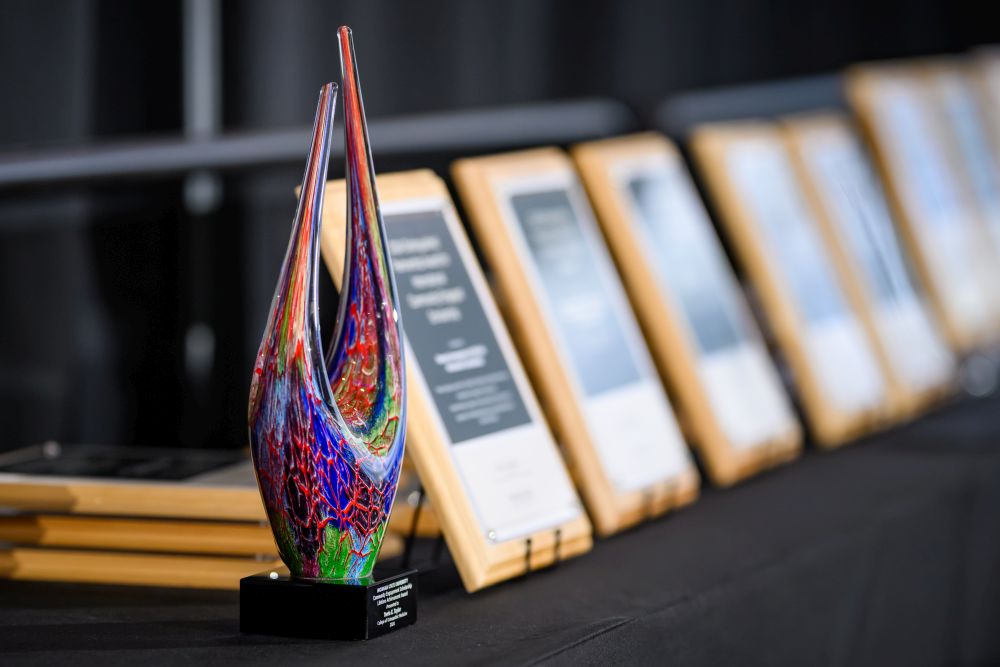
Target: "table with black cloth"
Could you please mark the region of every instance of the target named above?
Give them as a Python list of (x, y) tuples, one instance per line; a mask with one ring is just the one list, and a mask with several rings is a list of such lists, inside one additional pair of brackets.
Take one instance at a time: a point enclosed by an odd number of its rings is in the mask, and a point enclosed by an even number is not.
[(1000, 398), (948, 405), (919, 421), (832, 452), (810, 451), (791, 464), (727, 490), (706, 490), (695, 505), (599, 543), (585, 556), (469, 596), (462, 589), (449, 562), (423, 578), (418, 624), (364, 644), (243, 635), (239, 631), (237, 593), (19, 582), (0, 582), (0, 664), (144, 665), (185, 662), (223, 664), (559, 664), (923, 665), (1000, 663)]

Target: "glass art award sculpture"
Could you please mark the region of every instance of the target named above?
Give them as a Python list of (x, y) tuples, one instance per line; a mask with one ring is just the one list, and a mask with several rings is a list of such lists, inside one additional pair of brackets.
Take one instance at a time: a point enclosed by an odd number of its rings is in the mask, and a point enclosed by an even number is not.
[[(366, 600), (354, 592), (396, 591), (383, 597), (379, 618), (366, 618), (365, 604), (356, 604), (361, 619), (346, 618), (343, 623), (365, 622), (365, 638), (413, 621), (394, 597), (412, 591), (412, 581), (400, 576), (375, 582), (371, 574), (385, 533), (403, 460), (406, 394), (402, 338), (393, 277), (378, 200), (351, 33), (346, 26), (338, 30), (344, 100), (347, 197), (346, 259), (335, 332), (325, 356), (321, 345), (317, 298), (319, 274), (319, 236), (337, 87), (332, 82), (321, 88), (309, 154), (292, 231), (252, 376), (248, 416), (251, 451), (259, 487), (281, 557), (291, 575), (269, 599), (267, 580), (278, 580), (277, 574), (242, 582), (241, 624), (260, 632), (257, 616), (270, 610), (272, 626), (291, 623), (288, 609), (259, 609), (273, 604), (284, 606), (276, 597), (298, 589), (304, 604), (330, 606), (310, 613), (319, 614), (319, 630), (336, 623), (333, 616), (351, 614), (343, 596)], [(298, 625), (298, 633), (335, 637), (329, 630), (313, 633)]]

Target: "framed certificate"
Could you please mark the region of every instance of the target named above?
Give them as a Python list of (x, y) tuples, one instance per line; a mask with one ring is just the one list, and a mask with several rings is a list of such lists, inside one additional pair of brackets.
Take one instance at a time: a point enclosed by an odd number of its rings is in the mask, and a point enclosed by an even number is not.
[(560, 150), (552, 148), (457, 161), (453, 166), (454, 179), (494, 279), (519, 348), (600, 534), (606, 535), (696, 498), (699, 479), (648, 351), (571, 160)]
[(772, 124), (745, 122), (704, 125), (694, 131), (692, 149), (735, 250), (759, 294), (764, 311), (790, 367), (808, 421), (818, 445), (834, 447), (874, 428), (887, 417), (889, 397), (880, 364), (860, 319), (847, 298), (810, 206), (802, 192), (779, 129)]
[(931, 99), (919, 73), (901, 65), (869, 66), (853, 68), (847, 75), (847, 94), (871, 145), (899, 225), (901, 236), (928, 291), (929, 300), (938, 316), (948, 339), (957, 351), (966, 352), (995, 341), (1000, 330), (998, 323), (1000, 279), (992, 248), (969, 190), (963, 186)]
[(729, 485), (769, 466), (793, 458), (801, 449), (802, 432), (738, 283), (676, 146), (660, 134), (645, 134), (580, 144), (572, 152), (661, 375), (665, 378), (713, 483)]
[[(555, 444), (444, 185), (431, 171), (417, 171), (377, 176), (381, 205), (402, 307), (409, 383), (407, 446), (441, 526), (465, 586), (470, 592), (589, 550), (592, 528)], [(321, 241), (322, 254), (332, 276), (342, 275), (345, 224), (344, 181), (335, 181), (327, 185)]]
[(1000, 301), (1000, 158), (989, 127), (987, 101), (976, 84), (969, 66), (959, 61), (944, 59), (936, 59), (927, 62), (921, 69), (928, 92), (938, 111), (936, 117), (941, 126), (942, 134), (955, 157), (957, 171), (978, 210), (980, 223), (984, 224), (993, 249), (992, 274), (994, 298)]
[(872, 339), (884, 369), (896, 414), (900, 417), (908, 416), (952, 389), (956, 370), (955, 358), (930, 314), (923, 295), (916, 285), (899, 241), (884, 193), (854, 128), (845, 115), (831, 114), (790, 117), (782, 125), (805, 191), (812, 202), (827, 246), (851, 302)]

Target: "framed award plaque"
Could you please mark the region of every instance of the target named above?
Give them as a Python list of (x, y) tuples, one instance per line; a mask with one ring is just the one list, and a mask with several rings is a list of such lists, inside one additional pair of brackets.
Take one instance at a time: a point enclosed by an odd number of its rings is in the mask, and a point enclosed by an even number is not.
[(881, 359), (896, 413), (901, 417), (909, 415), (952, 388), (956, 369), (954, 356), (931, 317), (923, 296), (913, 280), (909, 265), (900, 245), (883, 191), (854, 128), (845, 115), (831, 114), (792, 117), (783, 123), (786, 138), (807, 195), (813, 203), (823, 236), (848, 295), (870, 336)]
[(809, 425), (818, 445), (837, 446), (875, 427), (887, 418), (889, 397), (878, 358), (859, 318), (847, 298), (812, 211), (801, 190), (778, 127), (760, 122), (708, 124), (695, 129), (691, 147), (736, 252), (757, 290), (769, 323), (791, 369)]
[[(470, 592), (589, 550), (591, 543), (591, 527), (451, 202), (445, 185), (429, 170), (377, 176), (380, 200), (399, 292), (406, 343), (406, 361), (409, 384), (407, 446), (441, 526), (465, 586)], [(344, 181), (328, 183), (321, 243), (323, 258), (336, 281), (342, 272), (345, 225)]]
[(769, 466), (793, 458), (801, 449), (802, 432), (738, 283), (676, 146), (660, 134), (644, 134), (577, 145), (573, 155), (654, 357), (714, 484), (728, 485)]
[(969, 191), (958, 176), (954, 159), (927, 90), (918, 72), (900, 65), (872, 66), (855, 67), (847, 76), (847, 94), (873, 149), (901, 234), (949, 341), (957, 351), (967, 352), (995, 341), (1000, 330), (998, 323), (1000, 279), (993, 250)]
[[(1000, 286), (1000, 160), (989, 127), (987, 113), (987, 100), (975, 83), (971, 68), (963, 62), (945, 59), (936, 59), (926, 63), (921, 69), (928, 92), (938, 111), (936, 117), (941, 126), (942, 134), (955, 157), (954, 161), (959, 175), (972, 198), (993, 248), (993, 279)], [(994, 293), (1000, 293), (999, 286)]]
[(548, 148), (496, 156), (461, 160), (452, 166), (455, 182), (489, 266), (518, 346), (599, 533), (606, 535), (696, 498), (699, 478), (590, 207), (569, 157), (559, 149)]

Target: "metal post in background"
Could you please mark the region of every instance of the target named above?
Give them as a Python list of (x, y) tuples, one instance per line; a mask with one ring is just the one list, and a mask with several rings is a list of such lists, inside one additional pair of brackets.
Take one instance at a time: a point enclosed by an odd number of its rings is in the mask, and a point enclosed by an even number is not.
[[(214, 236), (213, 217), (221, 206), (223, 195), (222, 179), (217, 172), (201, 169), (186, 174), (183, 185), (183, 195), (186, 215), (181, 223), (186, 228), (180, 236), (183, 286), (182, 321), (186, 322), (183, 356), (189, 408), (185, 413), (192, 423), (184, 429), (186, 438), (202, 439), (205, 431), (201, 424), (205, 411), (210, 409), (210, 388), (216, 354), (216, 334), (211, 319), (214, 309), (212, 303)], [(183, 0), (182, 88), (184, 133), (188, 139), (205, 140), (217, 135), (221, 129), (221, 9), (219, 0)]]

